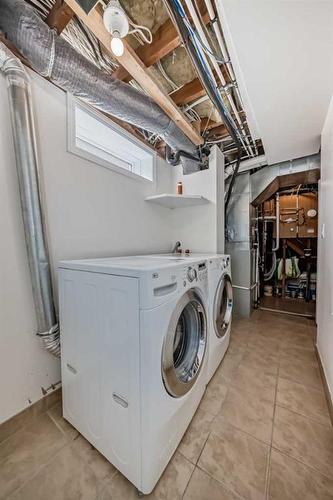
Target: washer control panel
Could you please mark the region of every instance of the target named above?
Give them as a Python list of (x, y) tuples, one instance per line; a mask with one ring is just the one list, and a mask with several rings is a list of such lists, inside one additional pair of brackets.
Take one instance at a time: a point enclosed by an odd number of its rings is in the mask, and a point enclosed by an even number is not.
[(197, 280), (197, 270), (195, 268), (191, 267), (190, 266), (187, 270), (187, 278), (190, 283), (192, 283), (196, 278)]
[(191, 265), (184, 268), (183, 275), (183, 283), (184, 287), (195, 282), (207, 280), (208, 272), (207, 270), (207, 266), (206, 262), (199, 262), (201, 263)]

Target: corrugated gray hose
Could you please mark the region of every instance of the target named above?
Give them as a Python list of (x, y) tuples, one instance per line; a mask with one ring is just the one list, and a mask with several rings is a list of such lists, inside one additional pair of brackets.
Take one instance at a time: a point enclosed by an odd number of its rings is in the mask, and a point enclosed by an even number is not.
[[(0, 30), (16, 47), (24, 57), (28, 60), (35, 71), (48, 78), (59, 87), (82, 99), (89, 104), (102, 111), (140, 128), (158, 135), (176, 152), (182, 150), (193, 156), (198, 157), (197, 148), (157, 104), (150, 98), (130, 85), (114, 78), (109, 74), (98, 68), (77, 52), (69, 44), (46, 25), (33, 8), (22, 0), (0, 0)], [(188, 158), (181, 157), (184, 174), (188, 174), (200, 170), (199, 158), (198, 162)]]
[(9, 98), (10, 111), (19, 187), (27, 253), (31, 279), (33, 296), (35, 306), (37, 323), (37, 335), (41, 338), (46, 349), (54, 355), (60, 358), (60, 334), (55, 312), (48, 250), (44, 224), (39, 181), (39, 174), (34, 117), (29, 79), (26, 70), (20, 61), (8, 50), (6, 46), (0, 43), (0, 70), (6, 78)]

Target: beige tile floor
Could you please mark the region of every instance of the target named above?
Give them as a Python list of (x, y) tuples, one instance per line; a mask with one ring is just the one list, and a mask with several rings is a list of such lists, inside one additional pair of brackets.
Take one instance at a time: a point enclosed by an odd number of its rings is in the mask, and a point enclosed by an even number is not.
[[(314, 349), (315, 330), (311, 321), (256, 310), (250, 320), (234, 320), (231, 341), (226, 357), (214, 376), (185, 436), (154, 491), (148, 498), (162, 500), (262, 500), (333, 500), (333, 434)], [(15, 433), (10, 426), (0, 427), (0, 499), (23, 500), (124, 500), (137, 499), (137, 493), (134, 487), (61, 417), (61, 402), (55, 400), (50, 407), (19, 419), (19, 429)]]

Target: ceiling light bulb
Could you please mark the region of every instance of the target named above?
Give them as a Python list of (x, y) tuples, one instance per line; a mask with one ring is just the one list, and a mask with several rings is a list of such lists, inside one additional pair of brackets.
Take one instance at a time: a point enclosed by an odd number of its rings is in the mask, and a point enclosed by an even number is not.
[(124, 45), (122, 39), (117, 37), (113, 37), (111, 40), (111, 49), (113, 53), (116, 57), (121, 57), (124, 53)]

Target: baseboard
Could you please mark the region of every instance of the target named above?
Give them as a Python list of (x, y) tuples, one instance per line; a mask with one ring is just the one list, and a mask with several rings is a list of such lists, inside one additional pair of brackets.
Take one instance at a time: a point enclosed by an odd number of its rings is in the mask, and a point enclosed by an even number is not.
[(329, 388), (326, 378), (320, 355), (316, 344), (315, 346), (315, 350), (318, 361), (319, 366), (322, 379), (324, 388), (324, 390), (327, 402), (331, 421), (333, 427), (333, 404), (332, 399)]
[(0, 425), (0, 443), (22, 428), (33, 423), (35, 419), (47, 411), (61, 400), (62, 395), (61, 388), (58, 388), (38, 401), (12, 417), (1, 424)]

